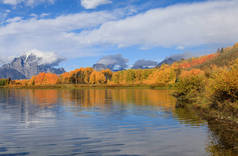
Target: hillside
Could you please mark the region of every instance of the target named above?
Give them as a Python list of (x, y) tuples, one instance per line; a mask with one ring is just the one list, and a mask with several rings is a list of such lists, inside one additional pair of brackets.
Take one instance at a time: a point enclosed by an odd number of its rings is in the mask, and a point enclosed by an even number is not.
[[(196, 69), (207, 70), (207, 69), (212, 67), (213, 66), (220, 67), (229, 66), (233, 64), (234, 62), (238, 57), (238, 44), (237, 42), (234, 46), (225, 48), (218, 49), (218, 51), (214, 53), (198, 57), (194, 57), (192, 58), (175, 61), (174, 60), (168, 63), (166, 62), (162, 62), (165, 64), (167, 64), (180, 69), (189, 70), (196, 68)], [(160, 66), (162, 65), (161, 63)]]
[(238, 44), (237, 42), (234, 46), (226, 48), (221, 48), (223, 49), (217, 52), (218, 55), (212, 59), (208, 61), (203, 63), (203, 64), (196, 66), (196, 68), (206, 69), (207, 68), (211, 66), (212, 65), (216, 65), (217, 67), (230, 66), (238, 57)]

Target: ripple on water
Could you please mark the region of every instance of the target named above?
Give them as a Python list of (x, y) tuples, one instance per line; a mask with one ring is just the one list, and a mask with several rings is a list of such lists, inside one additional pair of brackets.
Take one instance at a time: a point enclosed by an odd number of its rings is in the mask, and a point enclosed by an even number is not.
[(169, 91), (165, 91), (145, 89), (79, 89), (75, 90), (45, 89), (10, 90), (0, 89), (0, 113), (2, 117), (0, 119), (0, 155), (32, 155), (36, 156), (47, 155), (58, 156), (67, 155), (121, 155), (125, 156), (140, 155), (161, 155), (166, 156), (181, 155), (185, 156), (196, 155), (212, 155), (206, 149), (211, 147), (214, 148), (210, 141), (215, 138), (221, 141), (214, 134), (212, 139), (208, 137), (210, 129), (205, 122), (188, 110), (180, 109), (175, 109), (175, 99), (169, 95)]

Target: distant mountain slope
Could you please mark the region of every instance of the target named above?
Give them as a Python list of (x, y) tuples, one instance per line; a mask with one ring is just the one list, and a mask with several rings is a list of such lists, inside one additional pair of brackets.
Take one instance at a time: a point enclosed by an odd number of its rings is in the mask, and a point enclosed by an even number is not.
[(132, 67), (132, 69), (148, 69), (155, 68), (157, 66), (157, 62), (152, 60), (148, 60), (142, 59), (141, 60), (137, 60)]
[(238, 60), (238, 44), (237, 42), (234, 46), (225, 48), (218, 49), (216, 53), (214, 53), (198, 57), (193, 57), (188, 59), (184, 59), (176, 61), (170, 58), (166, 59), (158, 65), (167, 64), (176, 64), (179, 68), (184, 69), (198, 68), (201, 69), (205, 70), (210, 67), (215, 65), (215, 66), (219, 67), (228, 66), (232, 64), (237, 58)]
[(106, 69), (107, 69), (106, 65), (97, 63), (93, 65), (93, 69), (97, 70), (95, 71), (100, 71)]
[(6, 63), (0, 59), (0, 66), (1, 66)]
[(16, 70), (15, 69), (7, 68), (2, 68), (1, 66), (0, 71), (0, 78), (4, 78), (19, 79), (25, 79), (26, 77), (22, 74)]
[(234, 46), (226, 48), (222, 48), (222, 50), (221, 50), (216, 54), (218, 54), (216, 58), (215, 56), (214, 58), (207, 61), (202, 64), (196, 66), (194, 67), (199, 68), (203, 69), (208, 67), (212, 65), (215, 65), (219, 67), (228, 66), (232, 64), (234, 60), (236, 60), (238, 57), (238, 44), (237, 42)]
[(45, 73), (49, 72), (53, 73), (60, 74), (64, 73), (66, 71), (62, 68), (56, 68), (54, 67), (57, 63), (46, 64), (42, 63), (42, 58), (33, 53), (29, 54), (26, 54), (19, 57), (13, 59), (12, 62), (3, 65), (0, 69), (0, 78), (6, 78), (10, 77), (13, 79), (17, 79), (30, 78), (35, 75), (39, 74), (41, 72), (45, 72)]
[(170, 57), (168, 58), (167, 58), (160, 62), (157, 66), (158, 67), (159, 67), (164, 64), (168, 64), (169, 65), (173, 64), (173, 63), (181, 60), (182, 58), (177, 59)]

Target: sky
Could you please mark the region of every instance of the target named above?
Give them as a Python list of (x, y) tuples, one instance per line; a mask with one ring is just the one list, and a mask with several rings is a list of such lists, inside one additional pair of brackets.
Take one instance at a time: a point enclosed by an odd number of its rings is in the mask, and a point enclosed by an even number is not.
[(128, 60), (129, 67), (138, 60), (142, 59), (151, 60), (159, 62), (165, 58), (173, 55), (185, 53), (191, 53), (197, 56), (215, 52), (217, 48), (229, 46), (238, 41), (238, 0), (0, 0), (0, 60), (6, 62), (17, 56), (24, 54), (30, 51), (36, 51), (42, 55), (46, 55), (47, 61), (54, 60), (56, 56), (63, 60), (60, 64), (68, 71), (77, 68), (91, 66), (104, 57), (108, 55), (115, 55), (119, 54)]

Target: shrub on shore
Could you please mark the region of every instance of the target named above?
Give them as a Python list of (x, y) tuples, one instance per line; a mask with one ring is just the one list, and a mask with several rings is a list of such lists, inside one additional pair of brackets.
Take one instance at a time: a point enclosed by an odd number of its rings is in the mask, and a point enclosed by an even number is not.
[(203, 71), (199, 69), (194, 69), (187, 71), (182, 71), (176, 83), (176, 90), (175, 95), (178, 99), (177, 106), (182, 107), (188, 104), (192, 106), (198, 107), (209, 112), (212, 111), (218, 116), (224, 118), (231, 118), (238, 117), (238, 59), (229, 67), (223, 67), (223, 68), (215, 66), (211, 67), (210, 73), (208, 74)]
[(205, 82), (206, 78), (205, 77), (205, 73), (201, 70), (197, 69), (193, 69), (189, 71), (182, 71), (175, 86), (176, 87), (176, 91), (175, 95), (178, 99), (180, 102), (191, 103), (196, 102), (197, 100), (197, 98), (199, 98), (204, 90), (205, 86)]
[(222, 68), (215, 68), (212, 73), (210, 78), (208, 80), (207, 87), (206, 85), (205, 91), (206, 97), (210, 103), (209, 104), (210, 108), (216, 109), (224, 112), (224, 111), (232, 113), (232, 114), (237, 116), (238, 108), (238, 60), (236, 60), (234, 64), (230, 67)]

